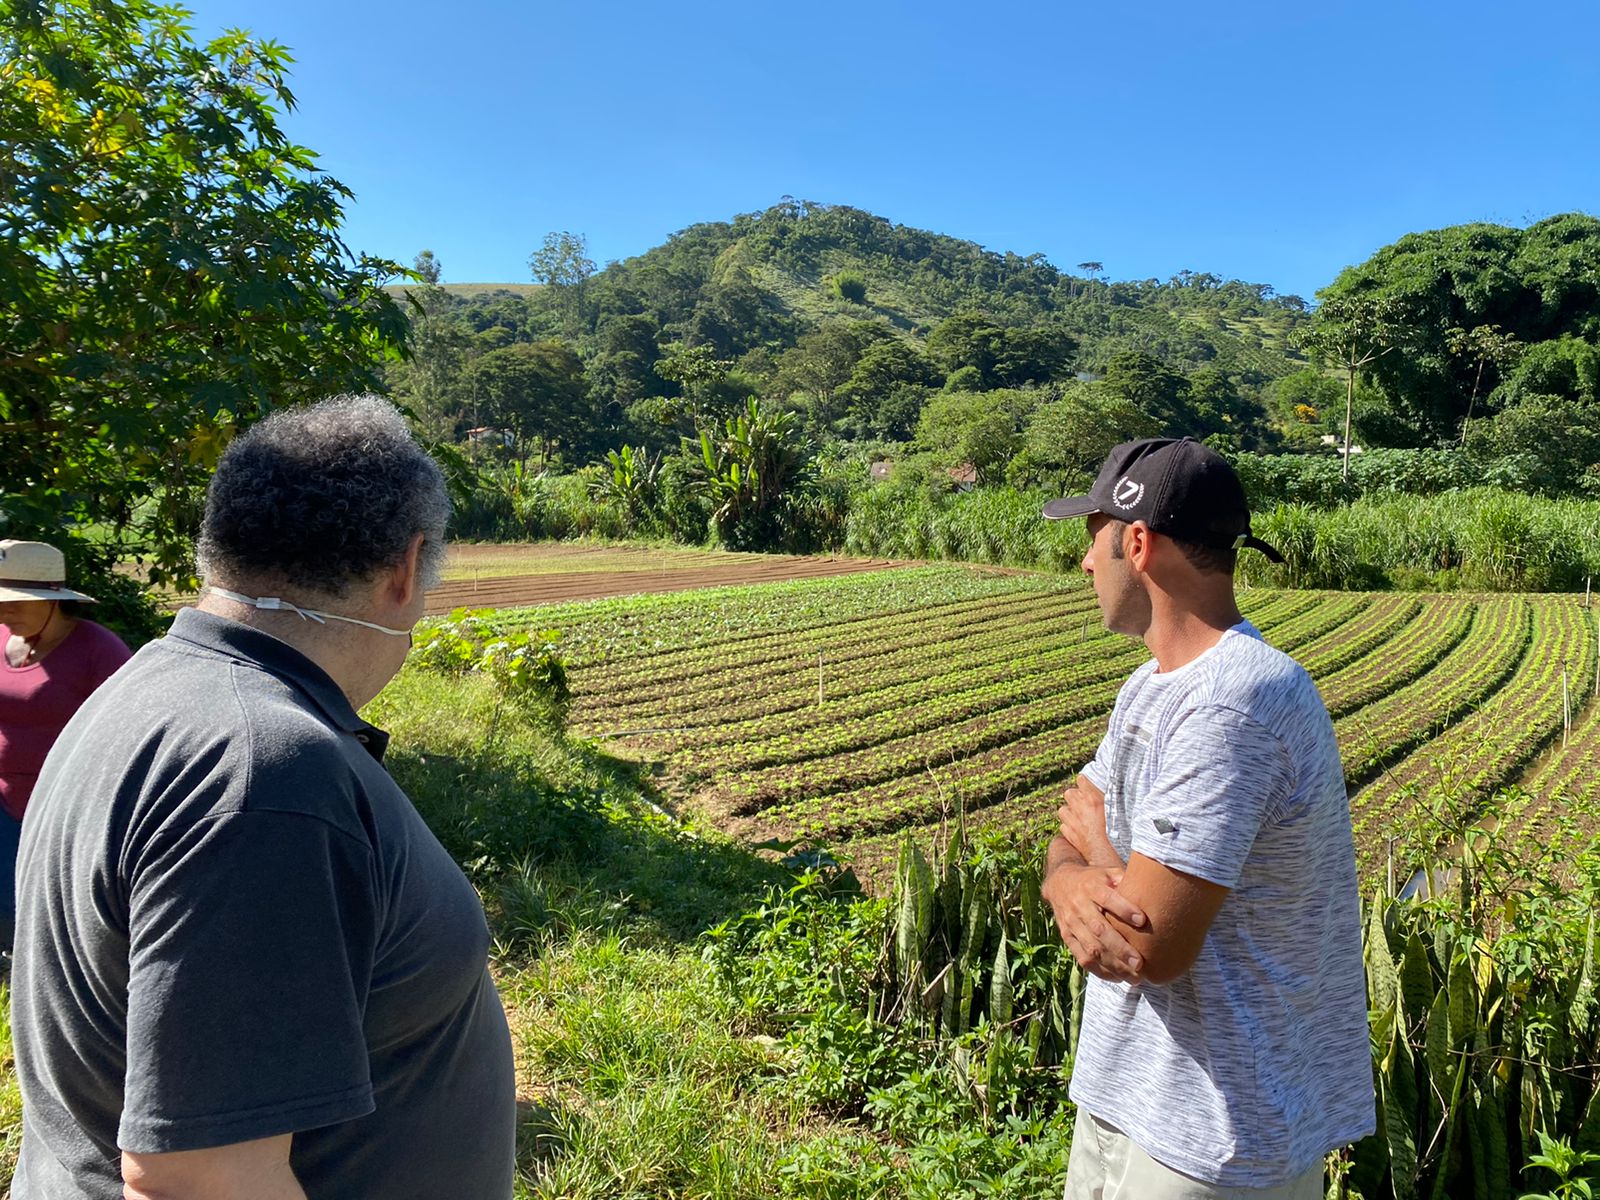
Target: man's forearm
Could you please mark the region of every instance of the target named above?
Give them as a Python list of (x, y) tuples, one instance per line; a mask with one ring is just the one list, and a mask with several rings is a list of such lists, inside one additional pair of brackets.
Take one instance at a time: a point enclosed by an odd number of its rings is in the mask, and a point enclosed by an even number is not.
[(1087, 862), (1077, 848), (1063, 836), (1057, 835), (1051, 841), (1047, 849), (1045, 872), (1047, 877), (1062, 866), (1087, 866)]
[(307, 1200), (289, 1162), (292, 1134), (273, 1137), (201, 1150), (143, 1154), (126, 1151), (122, 1153), (125, 1200)]

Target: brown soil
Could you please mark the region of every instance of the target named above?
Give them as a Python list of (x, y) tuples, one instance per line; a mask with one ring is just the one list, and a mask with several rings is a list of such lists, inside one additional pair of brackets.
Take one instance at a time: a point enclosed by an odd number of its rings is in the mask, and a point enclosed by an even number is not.
[(891, 560), (789, 556), (762, 556), (760, 560), (721, 566), (666, 570), (654, 569), (631, 571), (575, 571), (554, 575), (526, 575), (449, 581), (427, 594), (427, 615), (443, 615), (456, 608), (511, 608), (652, 593), (819, 578), (894, 568), (911, 564)]

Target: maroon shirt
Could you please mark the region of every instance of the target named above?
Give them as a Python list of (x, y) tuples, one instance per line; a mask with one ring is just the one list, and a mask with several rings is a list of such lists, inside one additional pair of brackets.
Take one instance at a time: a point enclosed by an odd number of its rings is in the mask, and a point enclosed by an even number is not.
[(0, 806), (13, 820), (21, 820), (47, 753), (77, 708), (131, 656), (128, 647), (112, 632), (93, 622), (82, 620), (39, 663), (13, 668), (2, 653), (12, 634), (8, 627), (0, 623)]

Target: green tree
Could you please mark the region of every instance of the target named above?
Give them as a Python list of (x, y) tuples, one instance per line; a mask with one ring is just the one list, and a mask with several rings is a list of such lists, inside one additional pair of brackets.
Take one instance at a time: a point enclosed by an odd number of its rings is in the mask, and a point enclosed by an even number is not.
[(1468, 431), (1467, 449), (1484, 460), (1520, 455), (1535, 464), (1530, 480), (1541, 489), (1554, 492), (1575, 490), (1600, 491), (1600, 402), (1530, 392), (1489, 418), (1477, 420)]
[(965, 367), (977, 371), (980, 387), (986, 389), (993, 384), (996, 363), (1003, 351), (1005, 330), (985, 315), (974, 312), (961, 312), (948, 318), (932, 330), (926, 340), (926, 351), (949, 375)]
[(442, 279), (442, 266), (434, 253), (431, 249), (424, 249), (415, 256), (413, 270), (420, 283), (429, 286), (439, 286)]
[(1497, 391), (1494, 398), (1500, 405), (1512, 405), (1532, 395), (1552, 396), (1579, 403), (1591, 403), (1600, 398), (1600, 349), (1579, 337), (1565, 336), (1528, 347), (1518, 355), (1516, 365)]
[(918, 420), (915, 445), (932, 453), (941, 466), (952, 468), (970, 464), (981, 484), (1003, 479), (1006, 465), (1021, 446), (1021, 430), (1027, 417), (1042, 398), (1037, 392), (1007, 390), (984, 393), (944, 392), (929, 398)]
[(1054, 324), (1008, 330), (981, 313), (958, 313), (937, 326), (927, 338), (927, 352), (951, 374), (969, 368), (977, 372), (982, 390), (1016, 387), (1053, 380), (1065, 373), (1076, 351), (1076, 342), (1066, 330)]
[(659, 396), (664, 387), (664, 379), (653, 369), (661, 354), (657, 341), (659, 331), (654, 319), (642, 315), (609, 317), (600, 327), (597, 337), (597, 350), (588, 367), (592, 390), (600, 407), (604, 426), (612, 431), (621, 429), (626, 414), (647, 397)]
[(830, 431), (838, 414), (841, 390), (851, 379), (863, 346), (863, 334), (847, 323), (835, 321), (824, 325), (819, 329), (802, 337), (779, 361), (776, 389), (784, 398), (799, 396), (810, 415), (815, 432)]
[(1167, 436), (1198, 433), (1190, 406), (1190, 391), (1187, 379), (1153, 356), (1142, 352), (1129, 350), (1116, 353), (1107, 364), (1103, 379), (1104, 388), (1110, 394), (1153, 418)]
[(1298, 344), (1346, 373), (1346, 408), (1344, 425), (1342, 479), (1349, 479), (1351, 435), (1357, 384), (1360, 371), (1397, 348), (1401, 335), (1399, 306), (1392, 299), (1354, 295), (1329, 298), (1319, 307), (1311, 325), (1298, 332)]
[(595, 273), (595, 262), (587, 256), (587, 242), (585, 236), (565, 231), (554, 231), (546, 234), (539, 248), (532, 252), (528, 261), (532, 278), (536, 282), (552, 288), (575, 288), (583, 284)]
[(1493, 326), (1527, 346), (1569, 335), (1593, 342), (1600, 337), (1600, 218), (1575, 212), (1543, 220), (1522, 230), (1489, 224), (1461, 225), (1406, 235), (1345, 272), (1319, 294), (1325, 305), (1331, 300), (1385, 301), (1391, 306), (1389, 321), (1407, 352), (1382, 356), (1365, 367), (1392, 405), (1432, 442), (1457, 441), (1481, 360), (1451, 351), (1452, 331)]
[(915, 391), (917, 409), (926, 388), (938, 380), (938, 372), (914, 343), (897, 338), (886, 338), (870, 344), (856, 360), (848, 380), (838, 389), (837, 396), (849, 412), (851, 431), (858, 437), (906, 438), (915, 422), (916, 412), (907, 413), (906, 407), (911, 394), (904, 390), (909, 384)]
[(854, 304), (865, 305), (867, 301), (868, 287), (865, 277), (859, 272), (851, 270), (844, 270), (835, 275), (830, 282), (830, 289), (837, 298)]
[(410, 312), (410, 356), (407, 361), (391, 365), (388, 377), (397, 398), (410, 408), (428, 436), (437, 441), (454, 441), (464, 404), (459, 385), (470, 343), (469, 336), (451, 312), (451, 298), (440, 285), (443, 266), (431, 250), (423, 250), (414, 258), (413, 269), (416, 285), (404, 289)]
[(586, 285), (595, 271), (595, 262), (588, 257), (586, 237), (567, 231), (552, 231), (546, 235), (539, 247), (531, 253), (528, 262), (532, 279), (546, 288), (546, 294), (535, 300), (532, 311), (537, 315), (542, 301), (559, 314), (566, 332), (573, 332), (579, 317)]
[(1217, 367), (1198, 368), (1188, 376), (1188, 404), (1195, 433), (1210, 440), (1211, 444), (1223, 450), (1222, 439), (1226, 439), (1225, 452), (1257, 448), (1267, 429), (1265, 411), (1258, 402), (1241, 391), (1235, 379)]
[(675, 402), (666, 402), (657, 406), (657, 419), (664, 424), (670, 424), (687, 415), (697, 428), (718, 416), (717, 400), (720, 387), (729, 376), (733, 362), (718, 357), (714, 348), (708, 344), (690, 345), (676, 343), (665, 348), (653, 369), (659, 377), (677, 384), (682, 392)]
[(1009, 482), (1024, 487), (1047, 487), (1061, 495), (1088, 488), (1109, 451), (1120, 442), (1161, 435), (1161, 425), (1155, 418), (1098, 382), (1069, 386), (1060, 398), (1042, 404), (1028, 418), (1018, 452), (1008, 465), (1005, 473)]
[(547, 462), (556, 446), (580, 444), (594, 429), (586, 398), (588, 391), (581, 360), (569, 345), (556, 339), (529, 343), (517, 343), (483, 354), (472, 367), (472, 381), (482, 417), (516, 433), (520, 456), (525, 462), (529, 445), (537, 441), (543, 459)]
[(75, 558), (88, 554), (79, 533), (93, 523), (112, 538), (101, 558), (132, 554), (148, 562), (155, 582), (187, 578), (202, 489), (229, 436), (276, 406), (381, 385), (377, 365), (406, 345), (406, 316), (380, 286), (403, 270), (393, 262), (351, 255), (338, 235), (347, 189), (318, 170), (312, 152), (287, 140), (276, 115), (292, 106), (284, 47), (235, 30), (200, 47), (180, 11), (143, 0), (0, 0), (0, 438), (7, 447), (0, 519), (8, 536), (70, 537)]
[(1503, 332), (1498, 325), (1479, 325), (1470, 330), (1455, 327), (1447, 331), (1446, 344), (1451, 354), (1475, 365), (1472, 388), (1462, 422), (1460, 438), (1461, 444), (1465, 445), (1467, 430), (1482, 383), (1485, 368), (1491, 366), (1503, 373), (1519, 359), (1523, 348), (1515, 335)]

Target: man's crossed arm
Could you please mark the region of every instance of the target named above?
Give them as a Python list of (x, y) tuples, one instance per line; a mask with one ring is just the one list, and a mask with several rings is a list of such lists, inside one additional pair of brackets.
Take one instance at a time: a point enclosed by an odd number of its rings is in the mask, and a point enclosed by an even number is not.
[(1049, 844), (1043, 893), (1054, 913), (1063, 940), (1081, 967), (1102, 978), (1137, 983), (1166, 984), (1180, 977), (1193, 965), (1209, 928), (1228, 893), (1229, 889), (1135, 853), (1125, 864), (1108, 839), (1102, 792), (1082, 775), (1067, 792), (1059, 812), (1062, 833)]

